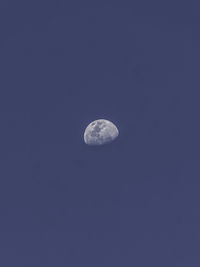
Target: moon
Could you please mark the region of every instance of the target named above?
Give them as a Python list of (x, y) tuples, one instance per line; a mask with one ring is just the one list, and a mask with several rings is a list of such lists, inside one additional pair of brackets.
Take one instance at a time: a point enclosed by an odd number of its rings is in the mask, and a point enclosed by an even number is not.
[(84, 134), (84, 140), (87, 145), (103, 145), (107, 143), (109, 143), (116, 139), (119, 134), (119, 132), (117, 128), (113, 123), (108, 120), (103, 119), (99, 119), (90, 123), (86, 128)]

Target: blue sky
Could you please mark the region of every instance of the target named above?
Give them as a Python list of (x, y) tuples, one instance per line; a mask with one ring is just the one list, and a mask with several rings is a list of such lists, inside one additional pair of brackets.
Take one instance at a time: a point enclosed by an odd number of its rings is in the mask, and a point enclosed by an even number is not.
[[(0, 265), (6, 267), (109, 267), (133, 266), (174, 267), (200, 266), (199, 249), (200, 198), (199, 191), (200, 164), (199, 87), (200, 40), (199, 35), (200, 18), (197, 3), (180, 1), (112, 1), (42, 1), (0, 1), (0, 67), (1, 71), (0, 88)], [(120, 133), (115, 142), (104, 147), (91, 148), (84, 144), (83, 135), (86, 126), (92, 121), (101, 118), (111, 120), (118, 128)]]

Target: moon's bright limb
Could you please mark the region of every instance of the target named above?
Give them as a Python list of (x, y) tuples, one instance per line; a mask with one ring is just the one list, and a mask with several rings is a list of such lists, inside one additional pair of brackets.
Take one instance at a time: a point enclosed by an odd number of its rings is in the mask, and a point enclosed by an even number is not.
[(119, 134), (119, 132), (116, 126), (111, 122), (107, 120), (103, 119), (99, 119), (90, 123), (86, 128), (84, 134), (84, 140), (87, 145), (102, 145), (110, 142), (114, 140)]

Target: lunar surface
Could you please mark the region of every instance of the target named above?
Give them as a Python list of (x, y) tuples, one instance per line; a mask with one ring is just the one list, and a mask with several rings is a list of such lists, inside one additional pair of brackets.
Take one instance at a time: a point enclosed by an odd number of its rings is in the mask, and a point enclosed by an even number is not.
[(109, 143), (115, 139), (119, 134), (119, 132), (116, 126), (111, 122), (107, 120), (103, 119), (99, 119), (90, 123), (85, 130), (84, 135), (84, 140), (87, 145), (102, 145), (108, 143)]

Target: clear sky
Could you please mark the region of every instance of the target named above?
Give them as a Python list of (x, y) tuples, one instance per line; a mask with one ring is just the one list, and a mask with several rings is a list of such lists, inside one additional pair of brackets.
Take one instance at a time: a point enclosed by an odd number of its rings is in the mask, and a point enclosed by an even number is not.
[[(200, 39), (199, 35), (200, 21), (198, 1), (150, 1), (146, 0), (126, 1), (82, 1), (62, 0), (18, 1), (0, 0), (0, 7), (0, 266), (5, 267), (169, 267), (200, 267), (200, 261), (200, 153), (199, 94), (200, 82)], [(104, 147), (91, 148), (84, 144), (83, 135), (86, 126), (92, 121), (100, 118), (109, 119), (119, 128), (119, 137), (112, 143)]]

